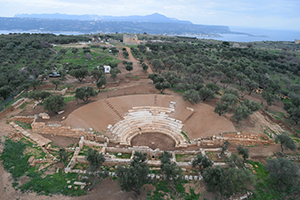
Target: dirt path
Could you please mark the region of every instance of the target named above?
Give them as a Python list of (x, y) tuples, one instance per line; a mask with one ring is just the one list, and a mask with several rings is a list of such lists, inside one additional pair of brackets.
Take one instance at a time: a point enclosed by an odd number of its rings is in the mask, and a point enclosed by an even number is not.
[(131, 52), (130, 48), (129, 47), (125, 47), (129, 55), (128, 57), (130, 61), (137, 63), (139, 63), (139, 61), (135, 59)]

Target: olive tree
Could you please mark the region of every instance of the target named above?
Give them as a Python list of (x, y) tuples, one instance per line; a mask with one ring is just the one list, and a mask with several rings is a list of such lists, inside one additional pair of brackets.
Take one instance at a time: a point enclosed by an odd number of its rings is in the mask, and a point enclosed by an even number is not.
[(133, 191), (140, 196), (143, 185), (147, 183), (147, 176), (149, 172), (149, 169), (146, 162), (146, 153), (137, 152), (136, 151), (129, 167), (118, 166), (117, 169), (117, 173), (118, 181), (122, 190), (127, 191)]
[(58, 96), (50, 96), (46, 98), (43, 104), (44, 105), (44, 109), (50, 112), (55, 112), (55, 113), (63, 109), (65, 105), (64, 98), (60, 95), (56, 95)]
[(75, 93), (75, 97), (76, 99), (80, 99), (84, 101), (86, 103), (88, 103), (88, 100), (90, 97), (97, 96), (97, 92), (92, 88), (94, 87), (88, 86), (87, 88), (83, 86), (84, 87), (76, 88)]
[(183, 99), (184, 101), (188, 101), (193, 104), (196, 104), (200, 102), (201, 101), (200, 97), (199, 92), (195, 91), (197, 90), (191, 89), (186, 91), (185, 91), (183, 95)]
[(196, 158), (192, 161), (192, 167), (199, 167), (199, 169), (201, 173), (202, 174), (203, 174), (203, 170), (208, 167), (211, 167), (213, 164), (214, 163), (210, 160), (209, 159), (206, 155), (204, 156), (203, 157), (202, 153), (198, 153)]
[(267, 161), (267, 165), (266, 163), (265, 167), (269, 172), (268, 178), (273, 181), (278, 185), (276, 186), (289, 185), (290, 185), (298, 181), (299, 177), (299, 168), (297, 164), (293, 162), (288, 160), (289, 159), (279, 157), (279, 158), (268, 160)]
[(283, 150), (283, 145), (286, 149), (287, 148), (291, 150), (295, 150), (296, 148), (296, 146), (294, 140), (290, 137), (289, 133), (285, 132), (283, 132), (279, 135), (277, 135), (276, 139), (279, 140), (279, 141), (281, 145), (281, 153), (283, 153), (284, 149)]

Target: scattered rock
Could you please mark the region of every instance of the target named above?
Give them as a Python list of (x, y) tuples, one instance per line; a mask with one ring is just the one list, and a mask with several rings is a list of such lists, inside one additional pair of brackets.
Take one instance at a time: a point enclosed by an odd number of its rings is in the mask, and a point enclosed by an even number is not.
[(45, 113), (40, 113), (39, 116), (40, 117), (43, 119), (50, 119), (50, 118), (49, 114), (48, 114), (44, 112)]
[(59, 115), (64, 113), (65, 111), (63, 109), (62, 111), (58, 111), (57, 114), (59, 114)]

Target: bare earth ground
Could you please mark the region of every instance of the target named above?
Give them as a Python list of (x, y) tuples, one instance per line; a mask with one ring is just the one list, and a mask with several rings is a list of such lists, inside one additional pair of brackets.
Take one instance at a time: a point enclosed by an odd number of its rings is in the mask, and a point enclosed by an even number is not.
[[(171, 117), (184, 121), (184, 130), (190, 139), (209, 136), (216, 135), (222, 132), (227, 132), (236, 131), (233, 123), (223, 116), (219, 116), (213, 112), (214, 108), (212, 106), (202, 103), (196, 105), (192, 105), (188, 102), (183, 101), (181, 96), (177, 95), (158, 95), (148, 94), (146, 95), (132, 95), (120, 97), (115, 97), (107, 99), (121, 115), (125, 115), (131, 107), (142, 106), (150, 106), (169, 107), (170, 101), (176, 102), (175, 108), (175, 112), (171, 114)], [(65, 124), (73, 128), (86, 128), (84, 129), (92, 128), (95, 130), (103, 133), (109, 124), (113, 125), (114, 124), (121, 120), (115, 112), (106, 104), (104, 100), (100, 100), (86, 105), (79, 108), (70, 114), (65, 121)], [(187, 119), (192, 113), (187, 107), (193, 108), (196, 112), (188, 119)]]
[(147, 146), (154, 150), (157, 148), (161, 149), (159, 150), (163, 150), (170, 151), (175, 150), (175, 142), (173, 139), (166, 135), (159, 133), (144, 133), (140, 135), (138, 135), (132, 139), (131, 144), (133, 146)]
[(70, 137), (58, 136), (49, 135), (45, 134), (41, 134), (42, 136), (51, 140), (52, 140), (53, 144), (53, 146), (57, 146), (61, 148), (65, 148), (69, 147), (73, 144), (75, 143), (78, 144), (79, 140), (80, 139)]

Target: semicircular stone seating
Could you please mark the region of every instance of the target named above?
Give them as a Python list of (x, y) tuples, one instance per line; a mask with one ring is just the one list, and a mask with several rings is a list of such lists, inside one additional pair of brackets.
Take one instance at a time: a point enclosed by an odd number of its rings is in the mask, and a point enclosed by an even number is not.
[(170, 137), (175, 141), (175, 147), (187, 147), (187, 142), (185, 138), (181, 133), (183, 125), (181, 121), (170, 117), (169, 114), (175, 110), (172, 108), (161, 107), (149, 106), (141, 106), (139, 107), (134, 107), (130, 110), (128, 112), (124, 119), (120, 121), (110, 128), (110, 132), (116, 137), (117, 141), (119, 141), (121, 145), (131, 145), (131, 141), (133, 137), (137, 136), (139, 134), (150, 132), (157, 132), (168, 135)]

